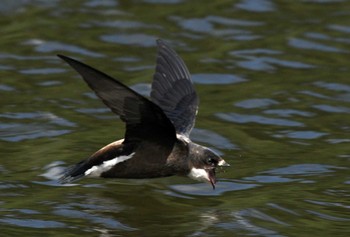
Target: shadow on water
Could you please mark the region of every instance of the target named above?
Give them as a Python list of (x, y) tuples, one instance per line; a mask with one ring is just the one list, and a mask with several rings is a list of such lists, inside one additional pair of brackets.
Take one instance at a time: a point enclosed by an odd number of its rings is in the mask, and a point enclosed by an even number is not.
[[(3, 1), (0, 7), (1, 16), (0, 63), (0, 218), (1, 236), (37, 236), (44, 232), (51, 236), (223, 236), (347, 236), (350, 221), (348, 199), (349, 193), (350, 91), (348, 63), (350, 48), (349, 2), (320, 0), (282, 2), (277, 0), (240, 0), (229, 2), (205, 1), (160, 0), (128, 1), (18, 1)], [(86, 179), (71, 185), (59, 185), (56, 180), (64, 168), (83, 159), (104, 145), (124, 135), (124, 125), (96, 97), (87, 87), (81, 79), (54, 55), (59, 53), (74, 57), (114, 76), (143, 95), (149, 95), (156, 54), (155, 42), (156, 38), (163, 38), (171, 44), (184, 59), (190, 70), (201, 101), (196, 127), (190, 139), (215, 149), (232, 167), (218, 172), (219, 181), (215, 190), (209, 185), (180, 177), (146, 180), (106, 180)]]

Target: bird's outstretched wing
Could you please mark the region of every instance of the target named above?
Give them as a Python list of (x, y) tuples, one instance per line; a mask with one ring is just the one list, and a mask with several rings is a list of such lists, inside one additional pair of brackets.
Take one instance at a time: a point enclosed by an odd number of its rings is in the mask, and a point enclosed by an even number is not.
[(133, 142), (138, 142), (144, 140), (160, 144), (169, 145), (175, 142), (176, 138), (176, 132), (172, 123), (159, 106), (149, 100), (108, 75), (93, 68), (92, 67), (66, 56), (57, 55), (75, 69), (83, 78), (89, 86), (103, 102), (107, 106), (126, 123), (126, 130), (124, 143)]
[(194, 125), (198, 107), (199, 100), (190, 77), (189, 72), (183, 60), (178, 56), (176, 52), (169, 47), (166, 43), (161, 40), (157, 40), (158, 48), (157, 62), (156, 71), (153, 78), (151, 96), (151, 100), (161, 108), (174, 125), (177, 133), (184, 135), (188, 137)]

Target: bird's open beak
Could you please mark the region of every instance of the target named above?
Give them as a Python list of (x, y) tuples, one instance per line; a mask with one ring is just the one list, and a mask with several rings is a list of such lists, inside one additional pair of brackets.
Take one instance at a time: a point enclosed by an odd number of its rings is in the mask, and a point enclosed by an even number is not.
[[(213, 188), (214, 189), (215, 189), (215, 185), (217, 181), (216, 179), (216, 175), (215, 168), (210, 168), (212, 169), (207, 169), (206, 172), (208, 173), (209, 181), (211, 184)], [(224, 160), (222, 159), (218, 162), (217, 166), (220, 167), (228, 167), (231, 165), (229, 164)]]
[(211, 168), (213, 169), (208, 169), (206, 170), (208, 174), (209, 180), (209, 181), (211, 184), (214, 190), (215, 188), (216, 181), (215, 168)]

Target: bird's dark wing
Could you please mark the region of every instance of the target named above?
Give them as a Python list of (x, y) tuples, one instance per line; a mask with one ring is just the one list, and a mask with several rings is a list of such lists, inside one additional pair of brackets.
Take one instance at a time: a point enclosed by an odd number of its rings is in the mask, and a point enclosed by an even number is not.
[(103, 102), (106, 105), (126, 123), (125, 143), (132, 142), (138, 142), (144, 140), (166, 145), (170, 145), (176, 141), (176, 132), (174, 126), (159, 106), (129, 88), (106, 74), (95, 69), (85, 64), (71, 58), (61, 55), (57, 55), (75, 69), (83, 78), (89, 86)]
[(151, 96), (151, 100), (161, 108), (174, 125), (177, 133), (182, 134), (188, 137), (194, 125), (199, 101), (192, 82), (190, 76), (189, 72), (183, 60), (165, 43), (161, 40), (157, 40), (158, 50), (156, 71), (153, 78)]

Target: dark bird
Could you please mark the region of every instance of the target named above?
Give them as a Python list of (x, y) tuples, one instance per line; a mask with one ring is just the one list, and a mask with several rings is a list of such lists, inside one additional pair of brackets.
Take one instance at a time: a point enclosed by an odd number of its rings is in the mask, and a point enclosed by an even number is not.
[(194, 125), (199, 101), (188, 70), (182, 59), (163, 40), (157, 40), (158, 50), (156, 70), (153, 80), (150, 100), (139, 94), (108, 75), (74, 59), (61, 55), (57, 55), (77, 71), (89, 86), (110, 110), (118, 115), (126, 125), (125, 138), (106, 145), (88, 158), (67, 169), (59, 181), (63, 183), (69, 183), (86, 176), (94, 177), (138, 179), (162, 177), (175, 175), (188, 176), (196, 180), (208, 182), (215, 188), (216, 178), (215, 171), (218, 166), (229, 166), (229, 164), (212, 150), (191, 141), (189, 135)]

